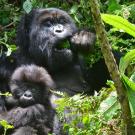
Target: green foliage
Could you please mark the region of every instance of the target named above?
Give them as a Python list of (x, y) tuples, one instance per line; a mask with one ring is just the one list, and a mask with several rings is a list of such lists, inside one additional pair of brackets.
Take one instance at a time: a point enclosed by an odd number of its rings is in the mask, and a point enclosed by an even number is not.
[(104, 116), (106, 120), (110, 120), (113, 119), (114, 116), (117, 115), (118, 112), (116, 112), (120, 110), (120, 106), (117, 100), (117, 97), (116, 92), (112, 92), (110, 95), (110, 96), (107, 97), (105, 101), (104, 99), (103, 103), (102, 101), (99, 109), (100, 113), (101, 111)]
[[(16, 50), (16, 46), (17, 45), (13, 44), (8, 45), (10, 44), (8, 43), (10, 39), (9, 38), (13, 37), (12, 36), (11, 32), (6, 32), (5, 31), (4, 36), (3, 38), (0, 38), (0, 54), (1, 56), (3, 52), (4, 54), (5, 52), (6, 56), (10, 56), (12, 52)], [(6, 52), (5, 50), (6, 47)], [(12, 37), (10, 37), (10, 36), (11, 36)]]
[(1, 93), (0, 91), (0, 96), (6, 96), (7, 97), (12, 96), (12, 94), (8, 92), (4, 93)]
[(107, 11), (111, 13), (112, 12), (117, 11), (115, 10), (120, 10), (121, 9), (121, 5), (119, 4), (118, 0), (109, 0), (108, 3), (108, 7)]
[[(135, 99), (134, 101), (135, 97), (135, 81), (134, 83), (135, 77), (135, 72), (134, 72), (128, 77), (126, 74), (126, 70), (130, 65), (131, 63), (134, 64), (135, 56), (135, 50), (133, 50), (129, 51), (123, 58), (121, 58), (119, 66), (119, 69), (121, 74), (121, 78), (124, 84), (126, 89), (128, 90), (126, 91), (128, 96), (129, 101), (131, 110), (132, 112), (132, 116), (134, 119), (135, 122)], [(120, 30), (122, 29), (123, 30), (127, 33), (134, 37), (135, 37), (135, 27), (134, 25), (130, 23), (126, 20), (121, 17), (114, 15), (112, 15), (102, 14), (102, 19), (107, 23), (111, 25)]]
[(135, 35), (135, 28), (134, 24), (131, 23), (127, 20), (119, 16), (115, 15), (106, 14), (102, 14), (101, 16), (104, 21), (108, 24), (112, 25), (115, 28), (111, 28), (108, 32), (108, 36), (110, 43), (111, 43), (114, 50), (117, 50), (121, 52), (125, 52), (123, 53), (130, 51), (131, 49), (135, 49), (135, 45), (134, 47), (135, 42), (135, 38), (133, 38)]
[(57, 48), (61, 49), (66, 48), (70, 48), (70, 44), (69, 41), (65, 40), (61, 42), (57, 47)]
[[(116, 26), (117, 27), (113, 28), (108, 25), (106, 25), (106, 27), (108, 31), (108, 37), (113, 49), (116, 50), (120, 51), (121, 52), (125, 52), (123, 53), (130, 51), (131, 49), (135, 49), (134, 43), (135, 45), (135, 39), (127, 34), (126, 33), (122, 27), (121, 24), (120, 25), (119, 24), (120, 28), (116, 28), (118, 27), (116, 23), (114, 19), (115, 19), (115, 17), (112, 21), (111, 18), (106, 18), (109, 19), (106, 23), (111, 22), (111, 25), (116, 25)], [(134, 12), (135, 6), (135, 2), (131, 2), (127, 0), (123, 1), (115, 0), (101, 0), (102, 4), (101, 3), (102, 12), (108, 13), (108, 15), (110, 14), (114, 14), (118, 16), (120, 16), (125, 19), (127, 19), (134, 24), (135, 22), (135, 16)], [(122, 23), (123, 26), (123, 24), (125, 22), (118, 20), (120, 21), (116, 20), (118, 21), (117, 23)], [(108, 10), (110, 9), (110, 6), (112, 10)], [(115, 7), (119, 6), (118, 7), (118, 8)], [(128, 26), (127, 26), (125, 27), (130, 27)], [(115, 22), (112, 22), (113, 21)]]
[(128, 20), (133, 23), (135, 22), (135, 12), (134, 11), (135, 7), (135, 3), (128, 5), (122, 5), (120, 10), (115, 10), (114, 14), (119, 15), (126, 19), (130, 19)]
[(8, 124), (8, 122), (4, 120), (1, 120), (0, 123), (0, 125), (4, 127), (4, 131), (3, 135), (6, 135), (8, 129), (13, 129), (15, 127), (12, 125)]
[[(90, 96), (90, 97), (83, 95), (76, 95), (72, 97), (69, 97), (63, 94), (63, 97), (56, 101), (57, 105), (58, 103), (57, 111), (61, 120), (61, 122), (62, 120), (64, 125), (63, 127), (64, 131), (68, 132), (69, 134), (70, 135), (95, 135), (105, 133), (103, 134), (108, 134), (120, 132), (120, 126), (121, 120), (119, 119), (120, 115), (120, 108), (119, 103), (118, 103), (116, 94), (114, 90), (115, 90), (114, 84), (112, 82), (108, 82), (108, 83), (110, 86), (110, 88), (105, 88), (100, 91), (100, 93), (96, 93), (94, 96)], [(114, 121), (117, 123), (113, 124), (112, 125), (112, 129), (110, 127), (110, 123), (113, 121), (114, 123)], [(63, 112), (66, 112), (66, 114), (63, 114)], [(112, 130), (114, 127), (115, 130), (114, 131)], [(109, 93), (109, 97), (108, 95)]]
[[(135, 60), (135, 50), (133, 50), (129, 52), (122, 58), (121, 58), (119, 66), (120, 71), (122, 80), (127, 90), (127, 92), (130, 104), (131, 109), (133, 116), (134, 118), (135, 116), (135, 99), (134, 101), (135, 97), (135, 85), (134, 78), (135, 72), (129, 77), (127, 77), (126, 73), (125, 75), (126, 70), (132, 61)], [(134, 120), (135, 122), (135, 119)]]
[(120, 30), (129, 34), (133, 36), (134, 38), (135, 36), (135, 25), (133, 25), (133, 24), (129, 22), (125, 19), (121, 17), (116, 15), (102, 14), (101, 15), (102, 19), (107, 23), (113, 26), (119, 30)]
[(94, 47), (94, 51), (89, 54), (85, 55), (84, 56), (85, 64), (87, 68), (91, 68), (92, 67), (94, 63), (98, 62), (101, 58), (103, 58), (100, 47), (98, 41)]
[(100, 0), (101, 2), (101, 8), (102, 12), (107, 13), (109, 13), (119, 15), (126, 19), (130, 19), (131, 22), (134, 22), (135, 20), (135, 11), (134, 13), (135, 6), (135, 2), (130, 2), (130, 0), (129, 1), (127, 0), (123, 1), (125, 0)]
[(135, 58), (135, 50), (133, 50), (129, 52), (122, 58), (121, 58), (120, 62), (119, 67), (121, 74), (124, 74), (126, 69)]
[[(124, 84), (126, 89), (127, 89), (127, 93), (129, 101), (132, 114), (132, 116), (135, 122), (135, 99), (134, 101), (135, 97), (135, 86), (134, 79), (135, 73), (133, 72), (129, 77), (125, 74), (126, 70), (131, 64), (131, 63), (135, 63), (133, 62), (135, 59), (135, 50), (131, 50), (133, 51), (129, 51), (120, 61), (119, 67), (121, 75), (121, 78)], [(101, 15), (103, 20), (107, 23), (115, 27), (115, 28), (110, 31), (116, 32), (118, 30), (124, 30), (124, 32), (125, 32), (134, 37), (135, 37), (135, 26), (131, 23), (127, 21), (127, 20), (123, 18), (119, 16), (106, 14), (103, 14)], [(127, 44), (129, 43), (124, 42), (125, 40), (121, 38), (121, 40), (119, 37), (115, 39), (118, 39), (117, 44), (119, 40), (120, 41), (123, 41), (123, 43)], [(128, 9), (123, 16), (125, 15), (125, 18), (129, 15)], [(135, 40), (133, 39), (132, 39), (133, 41)], [(114, 37), (113, 38), (114, 40)]]
[(129, 35), (125, 35), (125, 33), (118, 32), (115, 28), (113, 28), (109, 30), (108, 35), (109, 41), (111, 44), (113, 49), (119, 51), (120, 52), (124, 52), (125, 53), (133, 49), (135, 49), (134, 43), (135, 45), (135, 39), (130, 37), (130, 35), (129, 38), (125, 38), (124, 36), (128, 36)]
[(13, 4), (9, 4), (7, 0), (1, 0), (0, 3), (0, 19), (1, 17), (0, 22), (1, 25), (6, 25), (12, 22), (14, 22), (15, 23), (18, 19), (18, 14), (19, 8), (15, 7)]
[(1, 57), (2, 53), (5, 53), (7, 57), (8, 56), (10, 55), (12, 51), (16, 50), (16, 47), (14, 43), (15, 43), (14, 38), (15, 40), (15, 32), (16, 32), (14, 27), (17, 23), (19, 15), (19, 8), (13, 5), (14, 4), (9, 4), (7, 0), (1, 0), (0, 3), (0, 29), (2, 32), (0, 34), (0, 55)]

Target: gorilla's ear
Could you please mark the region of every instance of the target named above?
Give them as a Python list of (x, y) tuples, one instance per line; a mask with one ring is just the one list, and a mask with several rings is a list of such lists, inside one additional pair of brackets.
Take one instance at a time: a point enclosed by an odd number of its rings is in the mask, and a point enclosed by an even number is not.
[(17, 33), (16, 42), (18, 47), (19, 45), (19, 48), (23, 51), (24, 51), (28, 50), (29, 44), (29, 36), (30, 26), (34, 17), (34, 13), (37, 11), (33, 10), (28, 14), (25, 14), (25, 15), (21, 17), (20, 22), (17, 29)]

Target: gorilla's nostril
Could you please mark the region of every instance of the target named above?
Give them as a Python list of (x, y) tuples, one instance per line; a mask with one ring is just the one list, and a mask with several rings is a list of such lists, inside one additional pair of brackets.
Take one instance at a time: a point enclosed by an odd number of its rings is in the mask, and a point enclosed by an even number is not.
[(24, 94), (25, 97), (32, 97), (32, 95), (30, 91), (26, 91)]
[(54, 32), (57, 33), (62, 33), (64, 29), (63, 25), (59, 24), (54, 27)]
[(61, 30), (57, 30), (54, 32), (60, 33), (63, 31)]

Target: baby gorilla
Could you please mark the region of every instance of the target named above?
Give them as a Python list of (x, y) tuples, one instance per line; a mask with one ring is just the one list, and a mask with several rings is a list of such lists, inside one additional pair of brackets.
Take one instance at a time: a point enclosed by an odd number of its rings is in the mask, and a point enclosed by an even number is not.
[(11, 78), (10, 85), (11, 92), (13, 96), (14, 97), (8, 97), (7, 99), (7, 103), (11, 104), (15, 107), (6, 113), (4, 112), (1, 116), (0, 114), (0, 119), (3, 119), (14, 126), (14, 130), (9, 133), (9, 134), (14, 135), (49, 135), (47, 134), (53, 132), (53, 124), (55, 113), (55, 112), (51, 104), (50, 97), (51, 99), (51, 93), (48, 88), (53, 88), (55, 85), (51, 77), (45, 69), (41, 67), (38, 67), (34, 65), (25, 65), (16, 69)]

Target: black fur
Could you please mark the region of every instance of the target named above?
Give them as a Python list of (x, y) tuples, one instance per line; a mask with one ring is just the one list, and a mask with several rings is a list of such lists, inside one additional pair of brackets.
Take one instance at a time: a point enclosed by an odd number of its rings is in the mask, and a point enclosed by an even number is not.
[(14, 130), (9, 132), (9, 134), (18, 135), (48, 135), (48, 133), (52, 133), (53, 131), (54, 126), (53, 124), (55, 115), (55, 111), (52, 106), (51, 101), (51, 93), (49, 89), (50, 88), (54, 88), (55, 86), (54, 82), (50, 76), (44, 68), (33, 65), (28, 66), (26, 65), (27, 66), (22, 66), (16, 69), (11, 78), (10, 84), (10, 88), (13, 95), (13, 97), (7, 97), (7, 102), (11, 103), (11, 101), (15, 100), (14, 104), (12, 103), (13, 108), (10, 111), (4, 112), (0, 116), (1, 121), (3, 119), (9, 121), (7, 122), (11, 124), (14, 126)]

